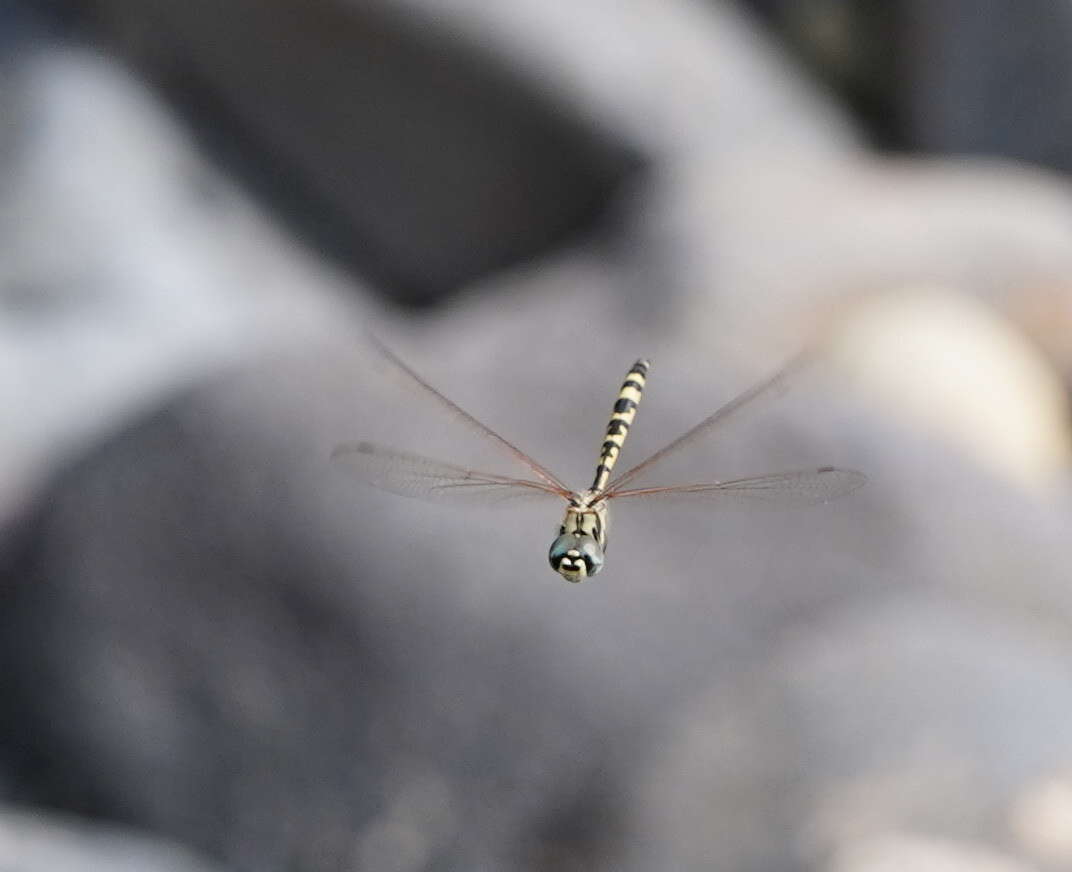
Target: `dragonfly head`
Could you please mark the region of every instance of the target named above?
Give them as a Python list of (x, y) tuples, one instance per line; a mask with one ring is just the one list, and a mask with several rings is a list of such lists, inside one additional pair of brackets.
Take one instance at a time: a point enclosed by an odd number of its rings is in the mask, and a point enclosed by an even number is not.
[(557, 537), (552, 544), (549, 553), (549, 560), (551, 567), (568, 581), (577, 583), (598, 573), (604, 564), (603, 549), (593, 536), (575, 533), (565, 533)]

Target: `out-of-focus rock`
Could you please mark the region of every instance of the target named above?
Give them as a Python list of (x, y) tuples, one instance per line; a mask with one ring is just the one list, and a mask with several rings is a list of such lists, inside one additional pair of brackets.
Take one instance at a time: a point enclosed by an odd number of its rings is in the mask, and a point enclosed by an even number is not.
[(66, 475), (4, 551), (0, 642), (3, 751), (12, 761), (9, 791), (66, 807), (90, 796), (93, 810), (169, 834), (249, 872), (301, 869), (432, 869), (613, 868), (623, 785), (618, 757), (644, 716), (597, 678), (606, 660), (555, 624), (566, 590), (546, 565), (545, 536), (561, 511), (514, 521), (478, 511), (453, 530), (440, 525), (452, 515), (412, 515), (418, 504), (361, 489), (329, 463), (325, 443), (363, 433), (312, 427), (329, 411), (337, 423), (360, 398), (361, 372), (335, 370), (344, 359), (319, 346), (317, 359), (285, 366), (264, 359), (244, 376), (175, 402), (171, 412), (146, 421)]
[(1010, 318), (1042, 351), (1057, 368), (1066, 384), (1072, 385), (1072, 281), (1051, 282), (1030, 284), (1020, 289), (1007, 303), (1006, 310)]
[[(1064, 583), (1070, 552), (1062, 522), (923, 440), (893, 440), (855, 405), (803, 384), (767, 417), (722, 434), (713, 475), (829, 461), (867, 468), (871, 483), (848, 500), (812, 510), (749, 516), (704, 506), (617, 506), (609, 564), (600, 577), (568, 588), (547, 568), (545, 553), (560, 505), (445, 509), (366, 489), (326, 459), (333, 442), (381, 435), (380, 411), (364, 401), (370, 369), (337, 344), (292, 361), (264, 361), (177, 402), (63, 476), (7, 555), (0, 620), (5, 698), (17, 713), (4, 744), (33, 752), (16, 785), (63, 804), (91, 790), (102, 813), (124, 813), (225, 859), (236, 869), (328, 868), (397, 851), (415, 868), (467, 868), (712, 869), (787, 868), (804, 836), (830, 846), (858, 833), (854, 820), (914, 821), (923, 814), (941, 834), (1007, 809), (1018, 786), (1060, 769), (1072, 730), (1072, 690), (1062, 689), (1063, 642), (1044, 640), (1072, 621), (1072, 593)], [(424, 336), (417, 363), (424, 372), (450, 348), (470, 350), (436, 372), (435, 383), (572, 479), (592, 472), (583, 434), (598, 434), (614, 384), (592, 386), (527, 327), (551, 312), (531, 316), (490, 337), (468, 313)], [(668, 350), (652, 379), (633, 455), (694, 422), (698, 400), (729, 373), (691, 370)], [(400, 427), (389, 435), (398, 446), (452, 459), (437, 427)], [(979, 776), (951, 781), (930, 755), (915, 756), (921, 737), (934, 736)], [(387, 392), (398, 408), (422, 398)], [(43, 761), (77, 762), (58, 773)]]
[(904, 150), (1007, 157), (1064, 170), (1072, 169), (1072, 110), (1072, 11), (1065, 0), (1044, 0), (1028, 5), (1010, 0), (798, 0), (745, 0), (823, 81), (851, 105), (879, 143)]
[(1051, 774), (1025, 786), (1010, 809), (1008, 827), (1027, 854), (1045, 866), (1059, 869), (1072, 866), (1072, 779), (1068, 772)]
[(8, 872), (132, 872), (223, 872), (221, 867), (209, 864), (183, 848), (117, 827), (92, 824), (71, 818), (57, 817), (40, 812), (5, 810), (0, 813), (0, 867)]
[(637, 234), (641, 242), (630, 250), (640, 263), (636, 270), (686, 311), (689, 330), (755, 347), (757, 340), (797, 344), (832, 307), (882, 290), (916, 284), (942, 284), (969, 290), (1011, 314), (1021, 291), (1039, 285), (1061, 286), (1072, 272), (1072, 185), (1049, 174), (990, 163), (849, 159), (833, 164), (784, 156), (771, 160), (761, 155), (679, 166), (648, 193), (647, 209), (638, 213)]
[[(714, 692), (659, 743), (663, 751), (649, 778), (650, 839), (667, 852), (669, 868), (707, 868), (882, 869), (898, 855), (967, 870), (970, 858), (991, 856), (996, 869), (1032, 868), (1044, 840), (1054, 847), (1052, 834), (1040, 840), (1052, 803), (1025, 804), (1024, 798), (1065, 771), (1072, 754), (1072, 689), (1063, 666), (1069, 655), (1066, 640), (1041, 636), (1038, 622), (1010, 618), (1003, 609), (899, 587), (885, 601), (837, 611), (809, 633), (787, 637), (759, 674), (743, 673)], [(957, 845), (890, 843), (891, 834), (938, 833), (961, 842)], [(1012, 845), (1006, 836), (1009, 817), (1019, 822), (1020, 843)], [(1066, 617), (1069, 603), (1051, 602)], [(908, 863), (899, 868), (932, 868)]]
[(818, 80), (836, 93), (864, 124), (870, 135), (869, 139), (880, 146), (903, 144), (904, 130), (895, 111), (895, 95), (903, 82), (898, 79), (899, 68), (904, 62), (902, 41), (898, 38), (904, 17), (901, 3), (869, 0), (742, 0), (782, 41)]
[(850, 309), (834, 329), (833, 352), (859, 391), (895, 418), (903, 418), (955, 444), (958, 452), (977, 461), (980, 465), (1032, 491), (1053, 493), (1067, 484), (1072, 467), (1072, 420), (1065, 388), (1054, 369), (1013, 325), (973, 297), (937, 288), (906, 288), (861, 302)]
[(24, 502), (58, 459), (114, 432), (122, 421), (156, 406), (162, 397), (269, 347), (295, 346), (337, 319), (341, 303), (331, 273), (283, 235), (228, 182), (203, 161), (185, 134), (140, 85), (112, 63), (89, 51), (47, 46), (27, 51), (11, 66), (3, 87), (0, 212), (0, 395), (9, 413), (0, 434), (0, 519)]
[(893, 833), (845, 848), (827, 868), (829, 872), (945, 872), (1036, 872), (1033, 868), (992, 848), (987, 848), (975, 843), (904, 833)]
[[(545, 563), (562, 505), (443, 509), (368, 490), (327, 459), (334, 443), (366, 437), (453, 461), (467, 448), (433, 407), (408, 415), (414, 391), (386, 389), (378, 406), (366, 395), (380, 368), (362, 358), (369, 306), (340, 307), (340, 282), (219, 179), (140, 87), (82, 52), (39, 55), (21, 69), (22, 123), (5, 126), (5, 339), (10, 477), (21, 523), (5, 525), (0, 546), (0, 788), (10, 797), (126, 821), (184, 841), (244, 872), (355, 869), (798, 871), (890, 833), (916, 833), (1038, 864), (1046, 841), (1042, 807), (1023, 798), (1068, 770), (1072, 696), (1065, 678), (1072, 610), (1066, 516), (966, 458), (962, 446), (892, 422), (843, 387), (843, 374), (816, 369), (680, 465), (685, 481), (832, 463), (864, 469), (870, 484), (847, 500), (798, 512), (747, 516), (710, 505), (624, 505), (615, 514), (608, 568), (585, 586), (567, 588)], [(641, 353), (656, 361), (625, 463), (682, 432), (786, 356), (848, 296), (927, 281), (970, 290), (1002, 307), (1018, 286), (1069, 276), (1069, 191), (1055, 178), (1004, 169), (882, 163), (859, 156), (851, 126), (727, 6), (686, 3), (414, 3), (393, 8), (467, 35), (552, 94), (570, 91), (563, 111), (651, 160), (605, 234), (480, 280), (480, 290), (422, 321), (398, 319), (384, 331), (432, 382), (570, 481), (586, 484), (620, 374)], [(208, 46), (265, 132), (296, 123), (283, 102), (257, 103), (258, 65), (243, 69), (244, 39)], [(486, 253), (460, 249), (473, 225), (435, 240), (391, 238), (419, 263), (473, 268)], [(501, 252), (520, 225), (529, 243), (563, 214), (545, 201), (530, 214), (484, 228)], [(318, 161), (332, 112), (349, 105), (336, 89), (311, 130), (292, 132), (295, 160)], [(413, 202), (400, 158), (389, 193), (403, 205), (379, 226), (401, 234)], [(302, 92), (301, 62), (271, 70), (275, 96)], [(476, 147), (461, 188), (464, 210), (486, 192)], [(316, 173), (344, 173), (349, 164), (335, 141)], [(188, 21), (186, 62), (215, 35)], [(398, 101), (393, 82), (360, 93)], [(1008, 841), (994, 845), (993, 820), (1009, 828)]]
[(760, 151), (828, 159), (840, 157), (859, 143), (851, 124), (821, 92), (806, 86), (795, 69), (728, 3), (713, 8), (680, 0), (644, 0), (624, 8), (610, 0), (594, 0), (566, 5), (523, 0), (492, 4), (471, 0), (387, 0), (358, 4), (336, 0), (174, 4), (100, 0), (90, 5), (99, 32), (212, 120), (236, 159), (260, 168), (261, 187), (284, 189), (276, 201), (325, 245), (403, 299), (432, 301), (493, 270), (528, 260), (588, 231), (618, 206), (618, 198), (654, 169), (702, 154), (709, 158)]
[(916, 147), (944, 152), (1001, 155), (1072, 171), (1072, 7), (1064, 0), (1041, 0), (1029, 7), (1011, 0), (943, 0), (940, 4), (923, 0), (904, 0), (902, 17), (900, 81), (897, 110), (907, 129), (906, 141)]
[[(309, 237), (405, 301), (430, 302), (491, 270), (527, 260), (591, 228), (607, 210), (619, 185), (640, 167), (640, 156), (625, 140), (574, 111), (544, 80), (528, 75), (501, 37), (489, 41), (443, 4), (293, 0), (170, 3), (102, 0), (88, 5), (98, 30), (181, 100), (200, 122), (212, 118), (212, 138), (244, 173), (275, 200)], [(613, 30), (599, 34), (581, 28), (592, 40), (613, 38)]]
[(626, 7), (612, 0), (587, 0), (569, 5), (522, 0), (491, 4), (476, 0), (386, 0), (391, 5), (450, 22), (469, 38), (512, 56), (519, 67), (606, 128), (641, 146), (657, 175), (664, 166), (701, 157), (720, 158), (758, 151), (790, 152), (815, 159), (838, 159), (862, 145), (856, 129), (836, 103), (800, 76), (800, 71), (733, 2), (696, 3), (691, 0), (637, 0)]

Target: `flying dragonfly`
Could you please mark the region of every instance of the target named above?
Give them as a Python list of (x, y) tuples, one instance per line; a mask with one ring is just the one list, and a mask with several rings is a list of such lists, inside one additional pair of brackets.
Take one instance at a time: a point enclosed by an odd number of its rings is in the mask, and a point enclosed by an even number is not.
[(613, 501), (677, 497), (698, 501), (706, 499), (718, 502), (759, 501), (776, 507), (824, 502), (852, 492), (864, 484), (867, 476), (858, 471), (828, 466), (788, 471), (733, 480), (647, 487), (629, 487), (638, 478), (711, 435), (727, 418), (784, 384), (804, 356), (722, 406), (649, 457), (615, 477), (611, 477), (634, 419), (650, 370), (650, 361), (641, 358), (632, 365), (619, 391), (603, 439), (593, 482), (587, 490), (572, 490), (545, 467), (438, 391), (387, 348), (377, 343), (381, 354), (423, 392), (436, 400), (446, 411), (529, 469), (533, 478), (516, 478), (444, 462), (362, 441), (342, 444), (333, 449), (332, 457), (353, 466), (369, 484), (395, 494), (429, 500), (474, 500), (486, 504), (501, 499), (529, 495), (554, 496), (566, 501), (565, 514), (548, 554), (551, 567), (569, 582), (577, 583), (597, 574), (604, 566), (608, 531), (608, 504)]

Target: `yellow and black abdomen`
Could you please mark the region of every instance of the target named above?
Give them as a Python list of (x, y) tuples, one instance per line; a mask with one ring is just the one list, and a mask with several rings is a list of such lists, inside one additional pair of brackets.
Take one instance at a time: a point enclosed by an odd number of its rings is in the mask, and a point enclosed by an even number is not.
[(592, 487), (592, 491), (602, 491), (606, 486), (634, 419), (645, 384), (650, 364), (646, 359), (640, 359), (633, 366), (628, 373), (617, 397), (600, 452), (600, 457)]

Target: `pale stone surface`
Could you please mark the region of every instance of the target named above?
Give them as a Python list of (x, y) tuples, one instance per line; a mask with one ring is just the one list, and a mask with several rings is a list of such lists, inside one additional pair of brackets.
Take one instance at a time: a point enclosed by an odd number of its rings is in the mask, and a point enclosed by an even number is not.
[(161, 399), (266, 349), (298, 345), (336, 320), (343, 307), (336, 278), (280, 233), (233, 185), (203, 162), (188, 136), (140, 83), (120, 68), (89, 51), (57, 47), (33, 53), (8, 79), (8, 139), (16, 143), (2, 155), (7, 182), (0, 205), (0, 281), (5, 290), (0, 320), (0, 392), (8, 409), (24, 410), (8, 419), (0, 440), (0, 518), (31, 494), (57, 461), (114, 431), (119, 422), (157, 406)]
[(1072, 460), (1072, 416), (1065, 390), (1055, 370), (1012, 324), (976, 298), (937, 287), (908, 287), (858, 302), (846, 312), (832, 339), (834, 356), (855, 388), (889, 413), (955, 444), (959, 453), (974, 460), (987, 470), (1039, 495), (1057, 494), (1067, 486)]
[(1072, 269), (1072, 189), (1065, 178), (990, 161), (879, 160), (860, 153), (832, 163), (804, 155), (759, 152), (708, 162), (702, 158), (675, 167), (648, 192), (635, 229), (642, 245), (632, 251), (649, 266), (643, 276), (679, 307), (686, 334), (743, 344), (801, 341), (832, 310), (845, 301), (908, 285), (947, 285), (987, 300), (1004, 313), (1017, 314), (1021, 293), (1046, 286), (1059, 296)]
[(946, 839), (937, 839), (929, 836), (897, 833), (844, 849), (826, 868), (831, 872), (947, 872), (1034, 872), (1034, 868), (1000, 852), (977, 844)]
[(202, 860), (186, 849), (120, 827), (95, 824), (73, 818), (49, 815), (45, 813), (3, 809), (0, 813), (0, 866), (7, 872), (131, 872), (223, 872), (222, 868)]
[(1072, 777), (1067, 773), (1055, 773), (1025, 786), (1010, 810), (1009, 827), (1024, 849), (1034, 858), (1058, 868), (1072, 865)]

